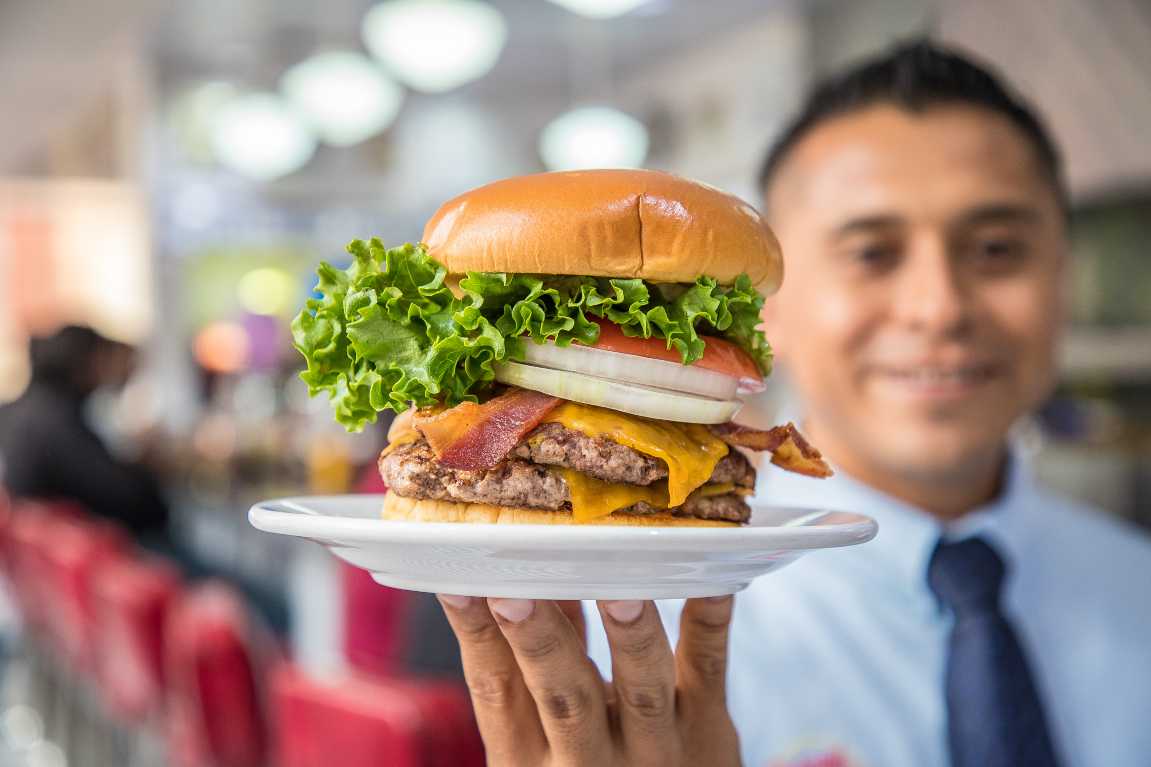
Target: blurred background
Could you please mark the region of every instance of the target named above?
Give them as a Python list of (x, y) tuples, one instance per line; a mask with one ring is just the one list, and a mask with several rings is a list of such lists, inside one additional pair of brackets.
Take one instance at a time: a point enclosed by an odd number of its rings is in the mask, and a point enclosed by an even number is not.
[[(163, 545), (187, 573), (214, 579), (311, 678), (357, 666), (355, 631), (340, 615), (358, 586), (318, 550), (249, 529), (243, 512), (260, 497), (368, 489), (383, 430), (349, 436), (333, 424), (326, 401), (308, 401), (288, 332), (289, 320), (312, 289), (317, 261), (344, 262), (347, 240), (377, 235), (390, 245), (419, 239), (425, 219), (447, 198), (497, 178), (549, 169), (644, 166), (684, 173), (759, 202), (753, 179), (761, 154), (813, 79), (905, 36), (927, 32), (993, 61), (1045, 115), (1067, 158), (1074, 206), (1073, 314), (1066, 338), (1060, 391), (1039, 419), (1020, 430), (1045, 479), (1059, 489), (1144, 525), (1151, 524), (1151, 6), (1141, 0), (959, 0), (928, 3), (905, 0), (399, 0), (9, 0), (0, 4), (0, 402), (18, 398), (29, 380), (28, 339), (74, 322), (139, 348), (135, 374), (122, 390), (92, 397), (86, 417), (117, 452), (132, 458), (149, 457), (170, 506), (170, 535)], [(422, 647), (361, 663), (428, 674), (452, 672), (451, 648)], [(0, 726), (27, 753), (37, 731), (22, 708)], [(77, 759), (71, 751), (39, 748), (39, 759)], [(300, 694), (301, 678), (289, 677), (278, 687)]]

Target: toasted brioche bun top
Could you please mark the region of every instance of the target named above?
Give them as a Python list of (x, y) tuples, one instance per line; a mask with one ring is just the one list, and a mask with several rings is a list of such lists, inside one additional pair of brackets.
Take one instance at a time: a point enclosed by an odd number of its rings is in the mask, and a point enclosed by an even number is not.
[(729, 285), (740, 273), (747, 273), (758, 291), (766, 295), (778, 290), (784, 270), (778, 242), (758, 212), (743, 200), (714, 188), (667, 173), (645, 170), (589, 170), (535, 174), (506, 179), (469, 191), (444, 204), (428, 222), (422, 237), (431, 255), (454, 274), (475, 271), (641, 278), (656, 282), (690, 283), (703, 274)]
[[(381, 515), (386, 520), (414, 522), (448, 522), (482, 524), (527, 524), (568, 525), (578, 524), (570, 511), (548, 511), (473, 503), (461, 503), (439, 500), (406, 498), (390, 491), (385, 497)], [(584, 524), (647, 527), (739, 527), (738, 523), (726, 521), (673, 516), (669, 514), (638, 515), (610, 514)]]

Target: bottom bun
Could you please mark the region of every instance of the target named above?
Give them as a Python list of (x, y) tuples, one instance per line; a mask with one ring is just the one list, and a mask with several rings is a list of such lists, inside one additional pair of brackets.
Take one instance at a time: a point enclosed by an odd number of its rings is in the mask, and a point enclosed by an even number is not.
[(385, 497), (381, 516), (387, 520), (414, 522), (449, 522), (453, 523), (570, 525), (575, 524), (660, 527), (740, 527), (739, 523), (722, 520), (710, 520), (687, 517), (679, 517), (668, 514), (642, 515), (611, 514), (586, 523), (577, 523), (570, 511), (552, 511), (426, 499), (412, 499), (389, 492)]

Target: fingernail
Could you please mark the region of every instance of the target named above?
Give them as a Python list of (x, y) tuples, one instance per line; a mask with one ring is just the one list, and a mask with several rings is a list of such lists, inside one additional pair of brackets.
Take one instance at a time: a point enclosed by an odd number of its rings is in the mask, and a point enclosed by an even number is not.
[(534, 610), (534, 601), (522, 599), (489, 599), (488, 603), (493, 613), (509, 622), (518, 623), (528, 618)]
[(644, 602), (637, 600), (621, 600), (619, 601), (608, 601), (604, 603), (604, 608), (614, 621), (624, 624), (631, 623), (638, 619), (643, 610)]
[(438, 598), (442, 603), (447, 605), (456, 609), (463, 609), (469, 607), (472, 603), (473, 598), (466, 596), (443, 594), (438, 594)]

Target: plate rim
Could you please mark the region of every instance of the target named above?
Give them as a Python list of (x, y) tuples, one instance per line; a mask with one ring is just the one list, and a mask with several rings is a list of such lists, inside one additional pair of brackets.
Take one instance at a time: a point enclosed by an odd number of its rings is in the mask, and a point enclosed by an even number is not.
[[(309, 502), (338, 502), (350, 500), (365, 503), (373, 499), (382, 505), (384, 494), (340, 494), (336, 495), (301, 495), (262, 500), (252, 505), (248, 512), (249, 523), (260, 531), (326, 542), (419, 543), (454, 546), (502, 546), (522, 545), (553, 549), (569, 548), (572, 543), (591, 544), (600, 549), (628, 548), (640, 545), (702, 545), (711, 550), (728, 549), (745, 550), (759, 545), (797, 550), (845, 547), (868, 542), (878, 534), (878, 523), (872, 518), (862, 514), (818, 507), (755, 504), (755, 508), (769, 510), (807, 511), (813, 514), (846, 514), (850, 519), (826, 525), (750, 526), (737, 528), (691, 527), (619, 527), (526, 524), (501, 526), (448, 522), (411, 522), (359, 517), (340, 517), (308, 510)], [(500, 530), (498, 538), (491, 536), (492, 529)], [(613, 531), (610, 537), (603, 536), (603, 530)], [(564, 531), (562, 537), (555, 535), (560, 528)]]

